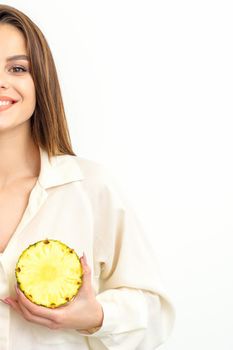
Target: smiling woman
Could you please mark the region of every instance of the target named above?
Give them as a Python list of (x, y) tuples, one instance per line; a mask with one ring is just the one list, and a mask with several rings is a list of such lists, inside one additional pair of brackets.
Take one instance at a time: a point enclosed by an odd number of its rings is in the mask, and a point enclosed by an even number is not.
[[(9, 350), (19, 349), (30, 350), (56, 349), (67, 350), (105, 350), (153, 350), (166, 340), (170, 333), (174, 322), (174, 309), (162, 286), (155, 256), (133, 211), (120, 193), (112, 177), (104, 166), (93, 161), (75, 155), (72, 148), (54, 61), (47, 42), (40, 30), (25, 14), (10, 6), (0, 5), (0, 160), (0, 299), (0, 349)], [(43, 241), (42, 258), (46, 256), (47, 244), (53, 241), (62, 242), (69, 247), (69, 254), (75, 250), (80, 257), (82, 276), (82, 283), (77, 295), (61, 307), (49, 308), (47, 303), (38, 305), (24, 295), (23, 288), (17, 288), (15, 276), (15, 266), (23, 251), (29, 246)], [(31, 271), (31, 265), (34, 260), (39, 270), (46, 274), (46, 269), (40, 269), (42, 260), (36, 252), (30, 258), (27, 271)], [(72, 268), (67, 259), (56, 265), (56, 275)], [(41, 284), (38, 290), (47, 298), (46, 291)], [(34, 273), (29, 284), (39, 280)], [(47, 277), (47, 290), (51, 292), (52, 280), (50, 285)], [(29, 290), (34, 286), (28, 284), (27, 272), (25, 276)], [(67, 290), (63, 284), (61, 288), (66, 296)], [(24, 265), (20, 266), (18, 273), (24, 270)]]

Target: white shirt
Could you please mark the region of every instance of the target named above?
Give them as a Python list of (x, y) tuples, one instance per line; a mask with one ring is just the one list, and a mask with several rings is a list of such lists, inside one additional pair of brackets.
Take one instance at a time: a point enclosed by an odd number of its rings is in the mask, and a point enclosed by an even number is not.
[(172, 304), (163, 290), (160, 280), (156, 259), (153, 252), (133, 211), (126, 202), (112, 177), (103, 165), (97, 163), (78, 156), (62, 155), (52, 157), (50, 162), (47, 153), (40, 148), (41, 167), (39, 177), (31, 192), (26, 210), (17, 228), (4, 251), (0, 256), (0, 298), (15, 296), (15, 266), (21, 252), (30, 244), (43, 239), (58, 239), (74, 249), (80, 257), (85, 251), (92, 273), (92, 282), (96, 297), (103, 307), (104, 315), (103, 325), (98, 331), (90, 335), (84, 334), (75, 330), (53, 330), (27, 321), (4, 303), (0, 303), (0, 350), (91, 350), (152, 350), (165, 341), (171, 332), (174, 323), (175, 313)]

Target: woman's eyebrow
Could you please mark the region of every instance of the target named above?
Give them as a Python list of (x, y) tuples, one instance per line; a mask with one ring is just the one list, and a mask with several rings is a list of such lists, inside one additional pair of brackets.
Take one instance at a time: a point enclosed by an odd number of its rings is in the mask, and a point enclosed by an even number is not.
[(29, 61), (29, 57), (26, 55), (13, 55), (15, 56), (11, 56), (7, 58), (7, 61), (18, 60), (25, 60)]

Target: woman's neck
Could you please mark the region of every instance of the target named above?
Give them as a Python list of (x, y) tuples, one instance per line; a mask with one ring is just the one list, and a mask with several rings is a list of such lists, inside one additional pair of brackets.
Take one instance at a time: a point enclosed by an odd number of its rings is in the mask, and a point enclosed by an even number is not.
[(8, 133), (0, 134), (0, 189), (5, 187), (9, 185), (16, 180), (23, 178), (39, 177), (40, 167), (40, 157), (39, 148), (35, 144), (30, 134), (30, 128), (22, 130), (21, 132), (14, 130)]

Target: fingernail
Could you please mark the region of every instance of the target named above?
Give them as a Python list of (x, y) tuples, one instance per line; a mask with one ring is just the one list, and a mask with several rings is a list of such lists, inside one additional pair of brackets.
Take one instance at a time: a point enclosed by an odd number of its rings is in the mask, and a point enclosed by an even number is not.
[(83, 251), (83, 259), (85, 264), (87, 264), (87, 259), (85, 253)]
[(7, 298), (3, 300), (6, 304), (10, 305), (10, 303)]
[(0, 299), (1, 302), (6, 303), (6, 301), (2, 299)]

